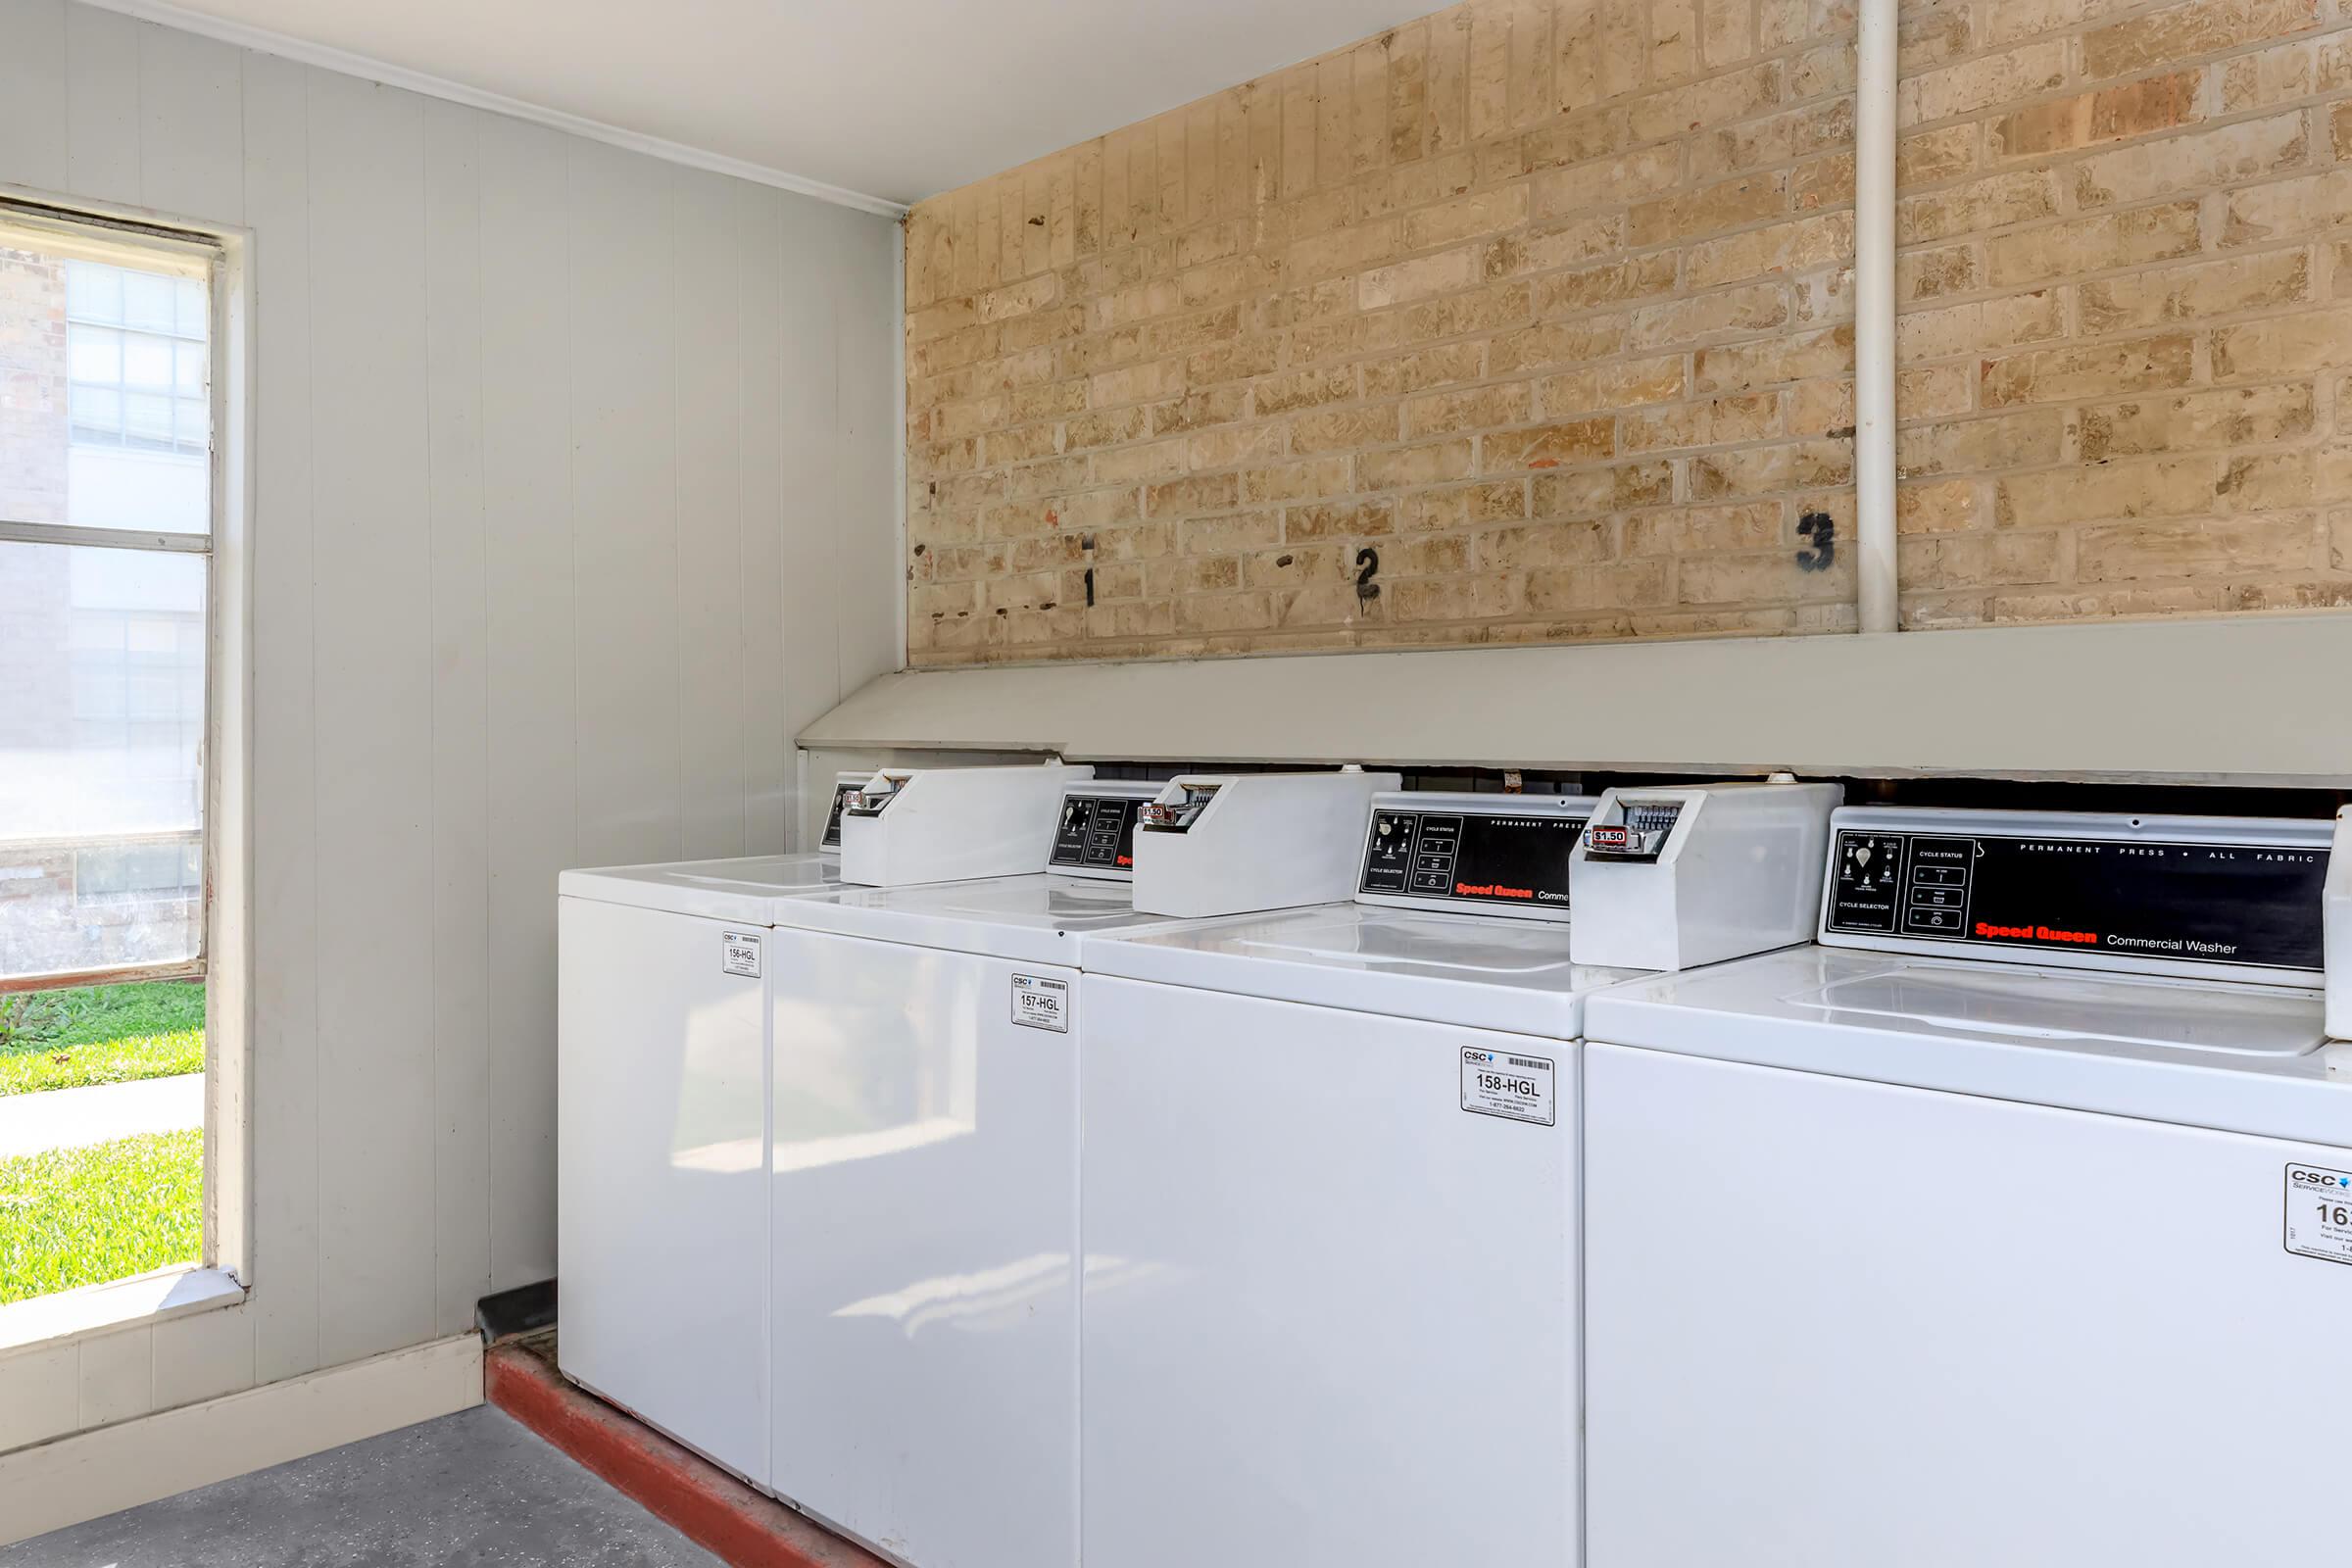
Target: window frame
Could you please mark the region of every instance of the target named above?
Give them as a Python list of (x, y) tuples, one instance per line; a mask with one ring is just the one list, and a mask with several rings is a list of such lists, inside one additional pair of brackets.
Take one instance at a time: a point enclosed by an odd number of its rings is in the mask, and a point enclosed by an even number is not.
[[(232, 416), (228, 397), (233, 257), (228, 237), (19, 199), (0, 190), (0, 227), (55, 237), (66, 259), (134, 267), (160, 255), (180, 257), (200, 270), (207, 303), (207, 529), (202, 534), (36, 522), (0, 515), (0, 542), (198, 555), (205, 558), (204, 691), (197, 755), (202, 812), (199, 824), (200, 879), (195, 953), (186, 959), (164, 963), (113, 966), (27, 976), (0, 976), (0, 995), (96, 985), (207, 979), (215, 956), (220, 879), (216, 845), (222, 797), (217, 778), (225, 677), (221, 618), (227, 604), (223, 575), (232, 556), (221, 548), (231, 501), (223, 437)], [(134, 833), (90, 839), (85, 847), (98, 848), (153, 837)], [(72, 443), (72, 375), (69, 368), (67, 422)]]

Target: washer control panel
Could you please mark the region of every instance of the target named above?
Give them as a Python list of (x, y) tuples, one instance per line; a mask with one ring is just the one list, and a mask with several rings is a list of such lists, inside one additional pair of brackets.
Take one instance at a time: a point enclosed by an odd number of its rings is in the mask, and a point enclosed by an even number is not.
[(1143, 785), (1119, 791), (1102, 787), (1070, 790), (1063, 798), (1047, 867), (1049, 871), (1129, 878), (1132, 874), (1134, 838), (1141, 812), (1150, 802), (1157, 786)]
[(2033, 955), (2099, 956), (2098, 967), (2167, 971), (2179, 964), (2316, 972), (2322, 965), (2321, 894), (2329, 857), (2325, 823), (2236, 818), (2164, 818), (1991, 812), (1904, 812), (1882, 827), (1871, 819), (1892, 813), (1857, 808), (1837, 813), (1821, 927), (1823, 941), (1852, 946), (1948, 945), (1963, 949), (2025, 950)]
[(856, 795), (869, 774), (841, 777), (835, 785), (828, 815), (820, 842), (820, 849), (837, 850), (841, 847), (841, 824), (845, 808), (850, 799)]
[(1569, 860), (1593, 806), (1592, 797), (1507, 797), (1407, 793), (1379, 796), (1369, 821), (1358, 888), (1361, 901), (1483, 908), (1556, 920), (1569, 916)]

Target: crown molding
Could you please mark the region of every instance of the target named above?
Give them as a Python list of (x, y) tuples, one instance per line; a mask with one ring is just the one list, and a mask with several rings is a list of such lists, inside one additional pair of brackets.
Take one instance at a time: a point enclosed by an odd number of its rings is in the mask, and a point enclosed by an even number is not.
[(348, 52), (153, 0), (75, 0), (103, 10), (408, 91), (520, 120), (677, 165), (702, 170), (876, 215), (897, 218), (907, 213), (906, 205), (754, 163), (652, 136)]

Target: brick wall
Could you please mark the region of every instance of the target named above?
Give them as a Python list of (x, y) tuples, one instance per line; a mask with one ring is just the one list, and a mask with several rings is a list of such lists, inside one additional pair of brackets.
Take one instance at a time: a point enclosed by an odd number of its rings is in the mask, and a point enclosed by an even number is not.
[[(1851, 629), (1851, 0), (1478, 0), (920, 205), (908, 220), (909, 641), (914, 663)], [(2352, 8), (2343, 0), (1951, 0), (1903, 8), (1898, 295), (1902, 616), (1912, 627), (2352, 604)]]
[(67, 463), (66, 292), (64, 265), (56, 259), (0, 246), (0, 519), (59, 523), (66, 519)]

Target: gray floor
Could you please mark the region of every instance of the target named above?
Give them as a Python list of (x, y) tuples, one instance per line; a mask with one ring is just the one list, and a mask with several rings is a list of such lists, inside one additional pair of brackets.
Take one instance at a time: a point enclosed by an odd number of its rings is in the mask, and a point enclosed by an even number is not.
[(714, 1568), (715, 1559), (504, 1414), (486, 1405), (178, 1495), (0, 1549), (0, 1568)]

